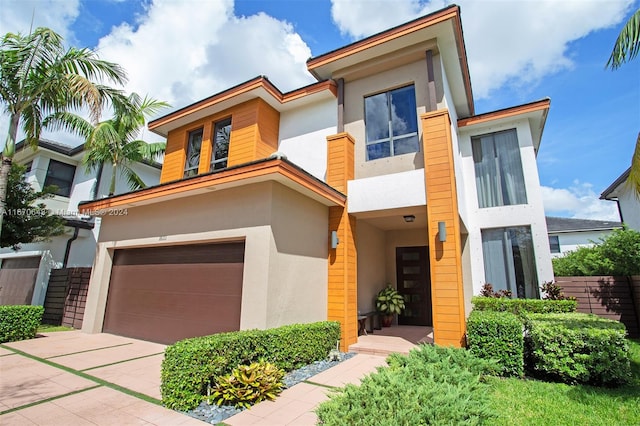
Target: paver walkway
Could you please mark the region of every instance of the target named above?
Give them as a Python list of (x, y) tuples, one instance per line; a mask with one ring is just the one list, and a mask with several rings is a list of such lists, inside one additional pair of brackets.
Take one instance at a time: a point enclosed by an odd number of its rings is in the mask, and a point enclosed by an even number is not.
[[(42, 338), (3, 344), (0, 348), (0, 425), (7, 426), (39, 425), (43, 426), (58, 425), (169, 425), (202, 426), (206, 423), (160, 406), (160, 367), (165, 346), (158, 344), (107, 334), (86, 334), (79, 331), (66, 332), (44, 333)], [(359, 354), (342, 363), (286, 390), (273, 402), (263, 402), (223, 422), (231, 426), (247, 425), (315, 425), (318, 420), (313, 411), (326, 398), (330, 388), (356, 382), (385, 363), (385, 357), (365, 354)]]
[(79, 331), (44, 333), (42, 338), (4, 344), (0, 349), (0, 424), (4, 426), (43, 425), (168, 425), (203, 426), (203, 422), (160, 406), (160, 364), (163, 358), (164, 346), (158, 344), (106, 334), (86, 334)]

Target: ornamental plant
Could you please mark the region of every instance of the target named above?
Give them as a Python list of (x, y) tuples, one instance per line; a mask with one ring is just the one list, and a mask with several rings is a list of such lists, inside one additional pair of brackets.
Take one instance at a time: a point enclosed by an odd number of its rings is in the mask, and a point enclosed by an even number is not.
[(218, 405), (233, 405), (237, 408), (248, 408), (257, 403), (266, 400), (273, 400), (281, 393), (283, 386), (282, 380), (285, 373), (275, 365), (262, 360), (247, 365), (240, 365), (229, 375), (219, 377), (214, 379), (214, 384), (209, 386), (207, 392), (207, 401), (210, 405), (212, 400)]
[(392, 285), (386, 285), (388, 286), (379, 292), (376, 298), (376, 308), (379, 313), (387, 315), (400, 314), (405, 307), (405, 302), (403, 296), (395, 289), (390, 286)]

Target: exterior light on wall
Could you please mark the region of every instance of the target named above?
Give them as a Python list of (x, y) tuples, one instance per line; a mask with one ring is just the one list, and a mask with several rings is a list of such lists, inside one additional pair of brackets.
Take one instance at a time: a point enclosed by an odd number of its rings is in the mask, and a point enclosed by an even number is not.
[(337, 231), (332, 231), (331, 234), (331, 247), (332, 249), (336, 249), (338, 244), (339, 244), (339, 239), (337, 235)]
[(415, 216), (413, 215), (407, 215), (403, 216), (405, 222), (410, 223), (414, 222), (415, 220)]
[(440, 242), (445, 242), (446, 240), (446, 224), (444, 221), (440, 221), (439, 223), (438, 221), (438, 238)]

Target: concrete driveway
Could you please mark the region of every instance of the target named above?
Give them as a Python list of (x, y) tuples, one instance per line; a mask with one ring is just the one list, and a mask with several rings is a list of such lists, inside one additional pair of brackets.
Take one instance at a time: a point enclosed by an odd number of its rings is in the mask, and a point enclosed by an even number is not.
[(46, 333), (35, 339), (0, 345), (0, 424), (9, 425), (203, 425), (201, 421), (162, 407), (160, 403), (160, 369), (165, 346), (158, 344), (107, 334), (86, 334), (79, 331)]

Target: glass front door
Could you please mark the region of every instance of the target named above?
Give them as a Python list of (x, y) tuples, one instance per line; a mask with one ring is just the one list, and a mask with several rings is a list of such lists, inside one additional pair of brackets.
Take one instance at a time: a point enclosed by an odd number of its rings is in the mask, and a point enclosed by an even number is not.
[(396, 254), (397, 289), (403, 296), (405, 300), (405, 309), (402, 314), (398, 316), (398, 324), (403, 325), (432, 326), (431, 295), (429, 265), (428, 247), (424, 246), (418, 247), (396, 247)]

